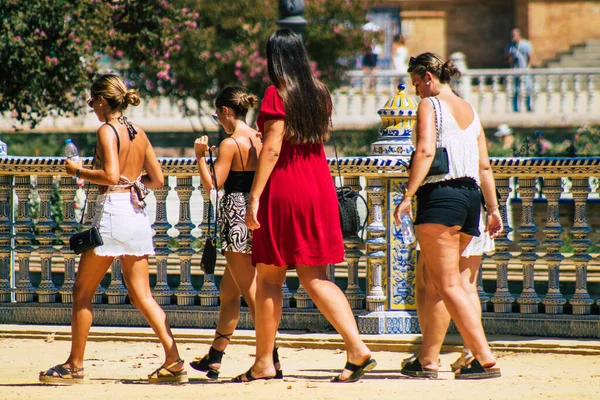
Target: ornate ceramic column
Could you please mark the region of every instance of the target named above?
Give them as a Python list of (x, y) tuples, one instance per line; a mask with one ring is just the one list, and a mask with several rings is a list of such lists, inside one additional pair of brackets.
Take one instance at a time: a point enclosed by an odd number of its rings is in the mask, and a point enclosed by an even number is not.
[(17, 246), (16, 247), (17, 259), (19, 266), (19, 273), (15, 291), (17, 302), (32, 302), (35, 291), (31, 283), (29, 272), (30, 264), (30, 256), (33, 251), (32, 243), (33, 235), (31, 231), (33, 225), (29, 215), (29, 209), (28, 200), (31, 190), (31, 178), (28, 174), (27, 176), (15, 176), (15, 191), (19, 200), (17, 216), (15, 225)]
[[(358, 277), (358, 268), (360, 259), (363, 253), (358, 249), (361, 243), (361, 239), (357, 236), (344, 238), (345, 253), (345, 257), (348, 267), (348, 283), (345, 294), (352, 309), (363, 309), (363, 304), (365, 296), (361, 289), (360, 289)], [(344, 185), (350, 187), (358, 193), (361, 189), (359, 176), (353, 177), (344, 177)]]
[(519, 243), (522, 251), (519, 258), (523, 267), (523, 290), (516, 302), (520, 305), (520, 312), (526, 314), (537, 313), (540, 300), (535, 291), (534, 282), (534, 268), (535, 262), (538, 258), (535, 250), (539, 243), (535, 236), (538, 229), (535, 225), (533, 214), (533, 200), (536, 193), (535, 178), (520, 178), (518, 191), (522, 202), (522, 217), (521, 226), (517, 229), (521, 236)]
[[(203, 285), (198, 294), (201, 306), (217, 306), (219, 302), (219, 291), (215, 283), (214, 274), (206, 274), (205, 272), (204, 277)], [(207, 193), (201, 184), (199, 188), (201, 191), (204, 202), (203, 211), (203, 218), (202, 229), (203, 235), (201, 238), (203, 245), (208, 234), (209, 225), (213, 224), (211, 230), (214, 229), (214, 222), (215, 212), (214, 205), (211, 205), (210, 198), (210, 193)], [(218, 231), (218, 225), (217, 227), (217, 233)]]
[(285, 308), (290, 308), (290, 301), (292, 297), (292, 293), (289, 290), (285, 281), (284, 280), (282, 287), (282, 307)]
[[(367, 190), (370, 208), (370, 224), (367, 228), (367, 274), (368, 278), (367, 309), (370, 313), (359, 317), (359, 329), (365, 333), (418, 333), (418, 326), (414, 293), (416, 252), (414, 244), (410, 245), (403, 243), (393, 220), (392, 213), (395, 206), (402, 198), (407, 177), (390, 178), (377, 176), (367, 178)], [(412, 129), (416, 119), (417, 102), (404, 92), (405, 88), (404, 84), (399, 84), (397, 93), (378, 112), (384, 124), (379, 132), (379, 140), (371, 145), (371, 153), (376, 156), (402, 156), (408, 158), (414, 149), (411, 142)], [(397, 172), (406, 174), (406, 163), (400, 163), (401, 167)]]
[(560, 224), (559, 219), (559, 201), (562, 191), (561, 178), (544, 178), (543, 192), (547, 199), (548, 204), (547, 215), (547, 223), (543, 230), (547, 238), (543, 243), (547, 251), (545, 258), (548, 268), (548, 291), (542, 302), (545, 306), (545, 310), (546, 314), (563, 314), (563, 306), (566, 302), (560, 291), (560, 265), (564, 257), (560, 250), (565, 243), (560, 237), (564, 230)]
[(63, 201), (63, 220), (60, 226), (62, 230), (61, 239), (63, 243), (62, 252), (64, 263), (64, 281), (58, 292), (61, 296), (61, 303), (72, 303), (73, 299), (73, 287), (75, 279), (75, 271), (76, 255), (69, 249), (69, 238), (77, 232), (79, 224), (75, 216), (75, 196), (78, 189), (77, 181), (69, 176), (60, 178), (60, 189)]
[(156, 215), (154, 224), (152, 226), (155, 232), (154, 238), (156, 266), (157, 270), (157, 281), (152, 291), (154, 297), (158, 304), (163, 305), (167, 305), (171, 303), (171, 297), (174, 291), (169, 287), (167, 279), (167, 264), (168, 256), (173, 252), (167, 247), (171, 237), (166, 233), (172, 226), (168, 223), (166, 205), (166, 199), (171, 188), (166, 183), (164, 186), (153, 191), (156, 201)]
[(122, 276), (122, 270), (120, 260), (117, 256), (114, 260), (111, 266), (111, 282), (106, 290), (106, 294), (108, 298), (108, 304), (125, 304), (126, 297), (128, 292), (123, 283)]
[(10, 302), (12, 292), (10, 278), (11, 271), (10, 266), (11, 262), (12, 240), (11, 204), (13, 177), (11, 174), (6, 176), (0, 176), (0, 303)]
[(41, 281), (36, 291), (40, 303), (54, 303), (56, 300), (56, 295), (58, 291), (52, 280), (52, 274), (51, 270), (52, 266), (51, 259), (55, 251), (53, 244), (56, 238), (53, 230), (56, 226), (51, 215), (51, 198), (54, 187), (53, 176), (38, 176), (37, 183), (37, 188), (40, 199), (40, 208), (38, 224), (39, 234), (35, 237), (40, 243), (38, 250), (41, 260)]
[(296, 292), (293, 296), (293, 297), (296, 301), (296, 308), (301, 309), (314, 308), (314, 304), (307, 292), (301, 283), (300, 283), (298, 288)]
[(512, 229), (509, 224), (508, 219), (507, 200), (511, 191), (509, 178), (496, 179), (496, 185), (499, 195), (499, 209), (502, 216), (504, 229), (495, 240), (495, 252), (493, 258), (496, 264), (497, 278), (496, 290), (491, 300), (495, 313), (510, 313), (514, 299), (508, 288), (508, 265), (511, 255), (508, 249), (512, 242), (508, 237)]
[(177, 305), (194, 305), (194, 298), (198, 292), (193, 287), (191, 280), (191, 259), (195, 252), (191, 247), (191, 243), (196, 239), (190, 233), (195, 226), (191, 221), (190, 212), (190, 206), (189, 202), (194, 189), (191, 177), (177, 177), (177, 185), (175, 189), (180, 200), (179, 222), (174, 226), (179, 232), (177, 239), (180, 247), (176, 252), (180, 261), (180, 284), (174, 293), (177, 298)]
[(587, 266), (592, 257), (588, 254), (587, 250), (592, 244), (588, 237), (588, 235), (591, 230), (587, 223), (586, 203), (588, 195), (590, 191), (588, 178), (573, 178), (571, 190), (575, 204), (574, 223), (571, 231), (573, 238), (571, 244), (574, 249), (575, 253), (571, 258), (575, 265), (576, 269), (576, 287), (575, 292), (569, 302), (573, 307), (573, 314), (590, 314), (593, 301), (587, 291)]

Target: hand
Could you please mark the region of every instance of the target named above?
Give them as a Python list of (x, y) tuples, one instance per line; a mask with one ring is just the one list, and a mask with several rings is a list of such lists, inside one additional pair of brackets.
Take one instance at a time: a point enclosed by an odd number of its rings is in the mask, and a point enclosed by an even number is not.
[(492, 212), (488, 213), (486, 219), (486, 227), (485, 231), (488, 232), (491, 238), (494, 239), (502, 232), (503, 228), (502, 218), (500, 213), (498, 209), (497, 209)]
[(260, 228), (260, 224), (257, 219), (257, 215), (259, 206), (259, 199), (250, 199), (248, 206), (246, 211), (245, 222), (249, 230), (255, 230)]
[[(196, 139), (194, 143), (194, 149), (196, 158), (199, 159), (204, 157), (206, 152), (209, 148), (208, 140), (208, 136), (204, 135), (199, 138)], [(216, 147), (212, 145), (211, 150), (212, 150)]]
[(75, 176), (77, 170), (82, 169), (83, 160), (81, 159), (80, 159), (76, 162), (71, 161), (73, 160), (65, 159), (65, 169), (67, 174), (71, 176)]
[(394, 218), (397, 225), (401, 225), (401, 215), (406, 214), (410, 217), (411, 221), (413, 219), (412, 210), (412, 198), (410, 197), (404, 197), (400, 204), (395, 208), (394, 214)]

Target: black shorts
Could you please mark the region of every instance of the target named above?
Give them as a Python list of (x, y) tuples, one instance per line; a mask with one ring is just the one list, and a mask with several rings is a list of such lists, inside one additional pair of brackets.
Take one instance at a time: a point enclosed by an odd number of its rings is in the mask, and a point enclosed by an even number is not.
[(364, 53), (362, 65), (364, 67), (375, 68), (377, 65), (378, 59), (378, 55), (373, 53), (366, 53), (365, 55)]
[(481, 194), (477, 183), (472, 178), (460, 178), (456, 179), (422, 185), (416, 193), (417, 209), (414, 225), (429, 223), (441, 224), (448, 227), (457, 226), (461, 227), (460, 231), (471, 236), (480, 236), (479, 225), (481, 202)]

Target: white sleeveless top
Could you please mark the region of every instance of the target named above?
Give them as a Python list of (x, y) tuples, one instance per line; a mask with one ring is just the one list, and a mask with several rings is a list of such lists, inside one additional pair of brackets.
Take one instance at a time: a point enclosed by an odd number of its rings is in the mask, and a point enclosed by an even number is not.
[[(449, 174), (426, 177), (421, 185), (429, 183), (439, 182), (454, 179), (468, 177), (473, 179), (480, 185), (479, 172), (479, 154), (477, 141), (481, 131), (481, 125), (476, 110), (471, 106), (473, 113), (473, 119), (469, 126), (463, 130), (460, 128), (449, 108), (444, 101), (438, 99), (439, 103), (431, 98), (425, 98), (431, 102), (436, 113), (440, 113), (440, 115), (434, 114), (437, 118), (436, 125), (436, 129), (441, 117), (441, 130), (439, 130), (441, 138), (441, 146), (447, 149), (449, 161)], [(416, 147), (416, 135), (412, 135), (411, 140)], [(438, 104), (442, 105), (440, 111)], [(439, 147), (439, 141), (435, 143)]]

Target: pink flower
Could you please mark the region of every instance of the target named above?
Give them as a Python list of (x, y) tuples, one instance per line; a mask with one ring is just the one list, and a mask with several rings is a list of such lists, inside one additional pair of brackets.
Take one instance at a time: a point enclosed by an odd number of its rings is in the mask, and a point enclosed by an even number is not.
[(167, 79), (168, 77), (168, 72), (164, 71), (160, 71), (162, 72), (157, 73), (156, 77), (159, 79)]
[(124, 54), (123, 51), (119, 50), (116, 52), (116, 56), (120, 58), (123, 57)]
[(242, 67), (242, 62), (238, 60), (235, 64), (236, 68), (238, 68), (238, 69)]
[(238, 78), (242, 75), (241, 71), (236, 69), (235, 74), (237, 78), (238, 76)]
[(217, 59), (221, 59), (221, 54), (220, 52), (216, 52), (215, 54), (214, 52), (214, 57)]
[(339, 27), (337, 26), (336, 25), (333, 29), (333, 32), (336, 34), (338, 34), (340, 31)]

